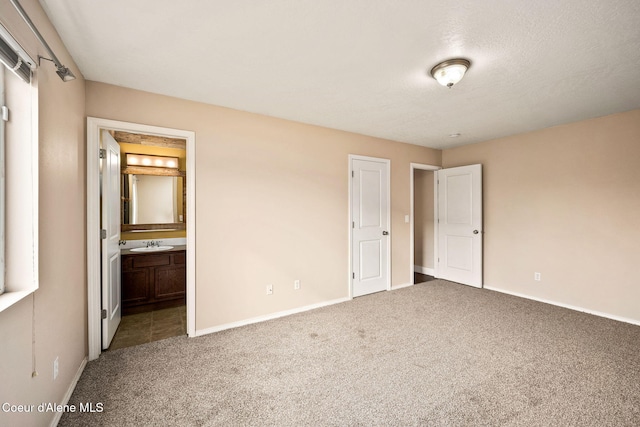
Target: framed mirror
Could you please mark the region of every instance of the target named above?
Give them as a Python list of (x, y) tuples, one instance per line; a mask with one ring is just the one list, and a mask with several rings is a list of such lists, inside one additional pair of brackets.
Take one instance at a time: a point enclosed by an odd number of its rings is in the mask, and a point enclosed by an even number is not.
[(185, 203), (185, 176), (175, 176), (155, 175), (147, 173), (122, 173), (122, 231), (149, 230), (157, 230), (161, 229), (172, 230), (183, 229), (187, 226), (183, 220), (186, 216)]
[[(122, 147), (124, 142), (128, 147), (122, 157), (121, 186), (121, 232), (186, 230), (186, 172), (179, 170), (180, 159), (176, 157), (170, 157), (155, 154), (163, 148), (182, 149), (179, 144), (185, 144), (182, 140), (174, 141), (164, 138), (115, 132), (115, 137)], [(160, 148), (142, 147), (137, 144), (152, 145)], [(137, 152), (131, 152), (132, 143), (141, 148), (132, 148)], [(179, 156), (183, 154), (171, 154)], [(178, 153), (182, 151), (173, 151)]]

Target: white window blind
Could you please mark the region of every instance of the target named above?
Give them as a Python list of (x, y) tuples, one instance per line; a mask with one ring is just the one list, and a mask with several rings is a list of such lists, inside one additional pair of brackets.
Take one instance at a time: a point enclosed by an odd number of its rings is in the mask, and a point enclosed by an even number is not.
[(1, 110), (0, 125), (0, 295), (4, 293), (5, 287), (6, 270), (5, 267), (5, 122), (8, 118), (8, 110), (5, 105), (4, 68), (0, 66), (0, 106)]
[(38, 134), (37, 91), (32, 80), (32, 60), (1, 24), (0, 27), (0, 312), (36, 290), (38, 286)]
[(25, 82), (30, 83), (31, 79), (32, 69), (35, 65), (35, 63), (25, 52), (4, 27), (0, 25), (0, 61), (7, 68), (13, 72)]

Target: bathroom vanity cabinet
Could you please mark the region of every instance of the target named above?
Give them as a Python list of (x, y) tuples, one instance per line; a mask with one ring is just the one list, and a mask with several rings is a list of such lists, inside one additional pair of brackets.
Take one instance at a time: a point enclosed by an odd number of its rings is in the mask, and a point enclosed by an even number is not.
[(132, 314), (184, 305), (186, 301), (186, 251), (184, 246), (178, 246), (168, 251), (144, 253), (127, 251), (123, 251), (121, 256), (122, 268), (121, 284), (122, 290), (122, 315)]

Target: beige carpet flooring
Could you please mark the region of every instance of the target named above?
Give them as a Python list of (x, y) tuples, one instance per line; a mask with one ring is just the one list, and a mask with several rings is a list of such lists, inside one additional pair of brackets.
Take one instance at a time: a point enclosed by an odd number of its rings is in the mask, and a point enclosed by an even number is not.
[(69, 403), (91, 402), (105, 405), (102, 413), (66, 413), (59, 426), (531, 426), (640, 426), (640, 327), (494, 292), (436, 280), (406, 288), (357, 298), (352, 301), (278, 319), (196, 338), (177, 337), (104, 353), (99, 359), (88, 364)]

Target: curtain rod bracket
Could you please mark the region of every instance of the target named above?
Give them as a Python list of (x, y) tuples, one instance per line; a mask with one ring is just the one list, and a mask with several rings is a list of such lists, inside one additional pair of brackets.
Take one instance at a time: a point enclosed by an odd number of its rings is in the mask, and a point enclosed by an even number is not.
[(44, 60), (42, 59), (52, 62), (54, 62), (54, 60), (40, 55), (37, 56), (38, 60), (38, 66), (41, 66), (41, 60)]

